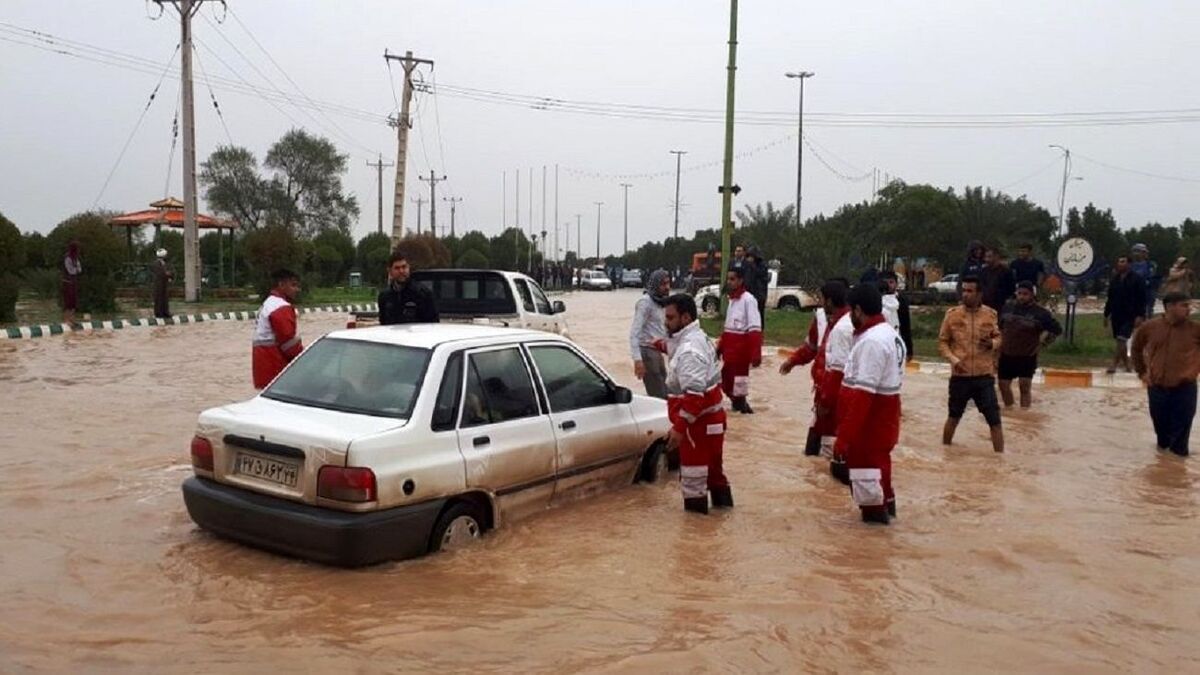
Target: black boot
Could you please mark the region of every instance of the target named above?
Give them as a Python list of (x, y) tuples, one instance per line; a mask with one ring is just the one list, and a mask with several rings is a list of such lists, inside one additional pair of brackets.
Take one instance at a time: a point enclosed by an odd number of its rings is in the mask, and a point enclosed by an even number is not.
[(736, 397), (731, 397), (731, 409), (736, 412), (740, 413), (744, 413), (745, 400), (744, 397), (738, 397), (734, 396)]
[(743, 414), (754, 414), (754, 411), (751, 407), (746, 397), (742, 397), (741, 402), (742, 408), (740, 412)]
[(887, 510), (881, 506), (872, 506), (870, 507), (861, 507), (861, 517), (863, 522), (885, 525), (889, 525), (889, 516)]
[(701, 496), (703, 497), (685, 498), (684, 501), (684, 507), (685, 511), (703, 514), (708, 514), (709, 510), (708, 496)]
[(850, 485), (849, 470), (846, 462), (835, 458), (830, 462), (830, 472), (833, 477), (843, 484), (848, 486)]
[(723, 487), (715, 487), (710, 489), (713, 508), (732, 508), (734, 505), (731, 489), (728, 485)]
[(808, 431), (804, 453), (807, 456), (819, 456), (821, 448), (821, 435), (815, 428), (810, 427)]
[(891, 518), (895, 518), (897, 514), (895, 500), (887, 501), (887, 513)]

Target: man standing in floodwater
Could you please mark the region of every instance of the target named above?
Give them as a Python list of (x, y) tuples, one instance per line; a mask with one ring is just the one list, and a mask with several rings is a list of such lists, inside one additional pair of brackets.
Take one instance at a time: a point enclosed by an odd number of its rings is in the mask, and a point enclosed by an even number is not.
[(1145, 280), (1132, 269), (1129, 257), (1122, 255), (1117, 258), (1114, 274), (1110, 281), (1103, 313), (1105, 328), (1111, 326), (1115, 344), (1112, 363), (1106, 372), (1110, 374), (1115, 373), (1118, 366), (1123, 365), (1126, 372), (1131, 372), (1128, 348), (1128, 342), (1134, 331), (1144, 320), (1146, 288)]
[(723, 331), (717, 343), (717, 351), (724, 362), (722, 370), (722, 389), (731, 400), (733, 410), (743, 414), (750, 414), (754, 412), (748, 402), (750, 369), (761, 365), (762, 337), (762, 326), (756, 300), (746, 289), (746, 270), (741, 264), (735, 264), (729, 268), (727, 278), (729, 298)]
[(167, 262), (168, 250), (161, 248), (156, 251), (156, 261), (152, 264), (153, 284), (153, 313), (156, 318), (170, 318), (171, 314), (169, 306), (169, 286), (173, 278), (173, 272)]
[(1173, 292), (1163, 296), (1164, 314), (1145, 323), (1135, 332), (1132, 345), (1134, 365), (1139, 376), (1148, 387), (1149, 406), (1159, 450), (1171, 452), (1181, 457), (1188, 456), (1190, 432), (1197, 405), (1197, 378), (1200, 373), (1200, 324), (1190, 320), (1190, 298), (1182, 293)]
[(1020, 396), (1020, 406), (1028, 409), (1031, 405), (1032, 378), (1038, 368), (1038, 354), (1041, 348), (1048, 345), (1062, 333), (1062, 328), (1049, 311), (1036, 303), (1036, 287), (1026, 279), (1017, 284), (1016, 299), (1004, 306), (999, 322), (1002, 334), (1001, 347), (998, 366), (1000, 391), (1005, 407), (1011, 407), (1014, 403), (1012, 380), (1018, 380)]
[(252, 368), (253, 382), (256, 389), (264, 388), (304, 349), (298, 334), (297, 315), (293, 304), (301, 289), (299, 276), (287, 269), (280, 269), (272, 274), (273, 288), (258, 311), (252, 350)]
[(629, 336), (630, 348), (635, 377), (643, 381), (647, 395), (666, 400), (666, 364), (663, 354), (654, 346), (666, 337), (664, 308), (670, 293), (670, 278), (666, 270), (658, 269), (651, 273), (644, 293), (636, 303)]
[(982, 303), (979, 278), (970, 276), (961, 280), (961, 305), (948, 309), (939, 332), (939, 353), (951, 364), (952, 372), (949, 384), (949, 409), (943, 432), (943, 444), (951, 445), (958, 425), (969, 401), (973, 401), (988, 423), (994, 452), (1004, 452), (1004, 442), (999, 405), (997, 400), (995, 377), (996, 352), (1002, 345), (996, 312)]

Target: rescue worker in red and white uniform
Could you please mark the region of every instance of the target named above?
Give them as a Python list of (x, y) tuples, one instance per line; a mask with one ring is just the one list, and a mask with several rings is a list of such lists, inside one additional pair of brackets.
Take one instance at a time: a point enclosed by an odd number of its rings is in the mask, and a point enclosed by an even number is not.
[(733, 500), (729, 482), (723, 471), (723, 445), (726, 423), (721, 386), (721, 373), (715, 349), (701, 328), (694, 299), (685, 293), (670, 296), (664, 307), (665, 322), (669, 337), (669, 354), (666, 384), (668, 395), (668, 411), (671, 428), (668, 439), (668, 449), (678, 448), (680, 457), (680, 479), (685, 511), (708, 514), (710, 492), (713, 507), (733, 507)]
[(891, 482), (891, 452), (899, 440), (901, 412), (900, 394), (906, 361), (906, 350), (902, 338), (887, 322), (882, 312), (882, 295), (873, 284), (861, 284), (850, 291), (848, 301), (855, 330), (854, 344), (847, 362), (839, 401), (839, 423), (835, 450), (846, 457), (852, 497), (860, 509), (863, 522), (886, 524), (895, 516), (895, 497)]
[(851, 319), (851, 314), (848, 307), (840, 316), (829, 330), (824, 352), (825, 364), (825, 371), (815, 399), (815, 403), (818, 417), (824, 418), (829, 426), (824, 428), (832, 430), (830, 434), (821, 438), (821, 450), (831, 456), (830, 473), (842, 483), (849, 485), (849, 480), (845, 456), (837, 451), (835, 437), (840, 424), (840, 415), (839, 402), (845, 368), (854, 341), (854, 326)]
[(817, 403), (825, 374), (825, 351), (830, 330), (848, 311), (846, 304), (847, 285), (839, 280), (829, 280), (821, 288), (822, 306), (816, 310), (808, 332), (807, 341), (792, 353), (788, 359), (781, 364), (779, 372), (785, 376), (797, 365), (802, 366), (812, 362), (811, 374), (814, 397), (813, 411), (814, 415), (808, 431), (804, 454), (811, 456), (821, 455), (823, 448), (827, 455), (832, 456), (832, 440), (836, 431), (836, 420), (831, 410), (818, 408)]
[(255, 388), (261, 389), (267, 386), (284, 368), (287, 364), (302, 352), (303, 348), (298, 332), (296, 310), (292, 304), (300, 291), (299, 276), (285, 268), (272, 273), (273, 288), (258, 311), (252, 350), (252, 374)]
[(723, 332), (718, 341), (717, 350), (724, 363), (722, 370), (722, 390), (731, 400), (733, 410), (746, 415), (754, 412), (747, 401), (749, 390), (749, 373), (751, 367), (757, 367), (761, 364), (762, 338), (762, 323), (755, 297), (748, 292), (745, 279), (746, 269), (739, 264), (734, 264), (727, 272), (727, 288), (729, 299)]

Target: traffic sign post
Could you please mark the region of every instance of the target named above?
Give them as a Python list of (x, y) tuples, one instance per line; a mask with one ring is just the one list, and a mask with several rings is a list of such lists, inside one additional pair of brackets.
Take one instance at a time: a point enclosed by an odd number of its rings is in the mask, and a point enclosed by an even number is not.
[(1058, 273), (1063, 280), (1067, 306), (1064, 331), (1069, 345), (1074, 343), (1079, 283), (1095, 275), (1098, 269), (1094, 248), (1089, 241), (1081, 237), (1072, 237), (1063, 241), (1057, 251), (1055, 260)]

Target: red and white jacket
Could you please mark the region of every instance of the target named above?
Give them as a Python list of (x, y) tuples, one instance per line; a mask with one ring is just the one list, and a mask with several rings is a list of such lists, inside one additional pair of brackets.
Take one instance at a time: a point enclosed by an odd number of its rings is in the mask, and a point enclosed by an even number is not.
[(266, 387), (283, 369), (292, 360), (303, 350), (297, 327), (297, 316), (294, 306), (280, 295), (272, 291), (258, 311), (252, 349), (252, 368), (254, 387), (260, 389)]
[(846, 366), (854, 341), (854, 329), (849, 310), (845, 307), (837, 317), (827, 335), (822, 352), (824, 359), (824, 368), (819, 385), (816, 389), (816, 401), (818, 406), (831, 410), (836, 410), (838, 403)]
[(669, 356), (666, 383), (668, 394), (668, 415), (673, 428), (682, 432), (709, 414), (722, 411), (721, 371), (714, 347), (702, 330), (699, 321), (694, 321), (669, 339)]
[(839, 420), (835, 453), (844, 456), (851, 452), (857, 455), (888, 452), (898, 443), (900, 427), (901, 405), (900, 391), (903, 381), (906, 358), (904, 342), (881, 314), (868, 318), (864, 326), (855, 333), (854, 344), (847, 362), (839, 400)]
[(756, 366), (760, 364), (763, 339), (762, 332), (762, 324), (755, 297), (742, 288), (730, 294), (723, 332), (718, 341), (718, 348), (726, 364), (748, 364)]

